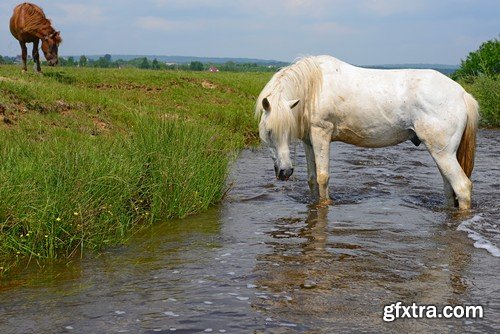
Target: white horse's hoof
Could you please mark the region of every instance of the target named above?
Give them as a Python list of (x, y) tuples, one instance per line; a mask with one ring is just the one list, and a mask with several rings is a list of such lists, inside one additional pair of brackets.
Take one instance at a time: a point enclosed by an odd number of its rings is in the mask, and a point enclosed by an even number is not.
[(329, 199), (323, 199), (319, 201), (316, 205), (318, 207), (327, 207), (333, 204), (333, 200)]

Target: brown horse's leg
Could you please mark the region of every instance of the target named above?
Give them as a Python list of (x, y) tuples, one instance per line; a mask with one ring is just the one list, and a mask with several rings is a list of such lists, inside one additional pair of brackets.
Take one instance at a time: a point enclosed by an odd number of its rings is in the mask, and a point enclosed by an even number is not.
[(36, 68), (37, 72), (41, 72), (41, 68), (40, 64), (39, 53), (38, 48), (39, 40), (35, 40), (33, 43), (33, 49), (32, 53), (33, 59), (36, 65)]
[(27, 71), (27, 48), (25, 43), (20, 41), (20, 43), (19, 41), (21, 48), (22, 52), (22, 56), (23, 68), (22, 66), (23, 71)]

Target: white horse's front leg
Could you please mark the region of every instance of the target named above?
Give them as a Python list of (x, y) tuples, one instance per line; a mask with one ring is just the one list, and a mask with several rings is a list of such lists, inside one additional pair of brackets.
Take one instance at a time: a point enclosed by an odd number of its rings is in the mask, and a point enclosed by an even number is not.
[(312, 197), (316, 202), (319, 198), (319, 186), (317, 181), (316, 166), (314, 151), (311, 142), (303, 142), (306, 157), (308, 177), (308, 182)]
[(328, 185), (329, 179), (329, 154), (332, 131), (333, 131), (333, 124), (324, 122), (319, 126), (311, 126), (311, 136), (310, 134), (316, 165), (316, 172), (317, 182), (319, 186), (319, 205), (327, 205), (332, 203), (329, 197)]

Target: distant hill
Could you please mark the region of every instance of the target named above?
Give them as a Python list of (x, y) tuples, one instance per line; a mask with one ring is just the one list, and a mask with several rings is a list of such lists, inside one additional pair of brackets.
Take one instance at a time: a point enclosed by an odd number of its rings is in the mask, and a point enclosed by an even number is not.
[[(144, 55), (111, 55), (112, 61), (115, 61), (121, 59), (127, 61), (138, 58), (142, 58), (146, 57), (150, 60), (156, 59), (161, 62), (181, 64), (188, 64), (194, 61), (198, 61), (203, 63), (222, 64), (229, 62), (232, 62), (240, 64), (247, 63), (254, 63), (258, 65), (265, 66), (283, 67), (289, 65), (290, 63), (281, 61), (250, 58), (215, 57), (176, 56)], [(433, 69), (447, 75), (455, 72), (460, 67), (457, 65), (433, 64), (386, 64), (382, 65), (363, 65), (360, 67), (380, 69)], [(88, 59), (96, 60), (105, 55), (87, 55)], [(80, 56), (72, 56), (77, 60), (78, 60)]]
[[(112, 62), (121, 59), (127, 61), (138, 58), (143, 58), (145, 57), (149, 60), (157, 59), (158, 61), (171, 63), (182, 64), (188, 64), (194, 61), (198, 61), (204, 63), (223, 64), (229, 62), (240, 63), (255, 63), (259, 65), (266, 66), (273, 66), (280, 67), (289, 65), (289, 63), (280, 61), (272, 60), (268, 60), (249, 58), (242, 58), (220, 57), (206, 57), (184, 56), (170, 56), (148, 55), (111, 55)], [(100, 57), (102, 57), (105, 55), (88, 55), (87, 58), (89, 59), (96, 60)], [(76, 59), (79, 59), (80, 56), (72, 56)]]
[(361, 66), (366, 68), (385, 69), (431, 69), (436, 70), (446, 75), (454, 73), (459, 67), (458, 65), (433, 64), (387, 64), (385, 65)]

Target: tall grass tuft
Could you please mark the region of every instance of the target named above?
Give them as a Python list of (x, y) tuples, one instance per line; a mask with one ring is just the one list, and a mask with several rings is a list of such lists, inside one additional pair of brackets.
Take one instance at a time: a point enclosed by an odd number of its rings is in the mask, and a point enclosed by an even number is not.
[[(225, 192), (224, 183), (232, 150), (216, 131), (188, 122), (166, 120), (148, 116), (138, 116), (130, 133), (112, 137), (85, 138), (70, 132), (59, 131), (58, 135), (41, 140), (23, 137), (21, 133), (0, 134), (2, 142), (0, 172), (0, 222), (0, 259), (6, 260), (13, 257), (54, 258), (73, 255), (84, 249), (93, 249), (122, 241), (129, 231), (138, 225), (172, 217), (182, 217), (203, 209), (219, 201)], [(0, 262), (0, 267), (7, 265)]]
[(223, 132), (207, 125), (196, 125), (191, 122), (154, 121), (152, 117), (142, 117), (138, 123), (137, 130), (132, 140), (133, 151), (137, 152), (136, 156), (142, 168), (138, 188), (138, 198), (143, 201), (142, 206), (148, 210), (154, 218), (160, 218), (183, 217), (194, 212), (205, 209), (219, 201), (225, 192), (224, 184), (227, 174), (228, 166), (236, 147), (228, 146), (229, 140), (223, 136)]

